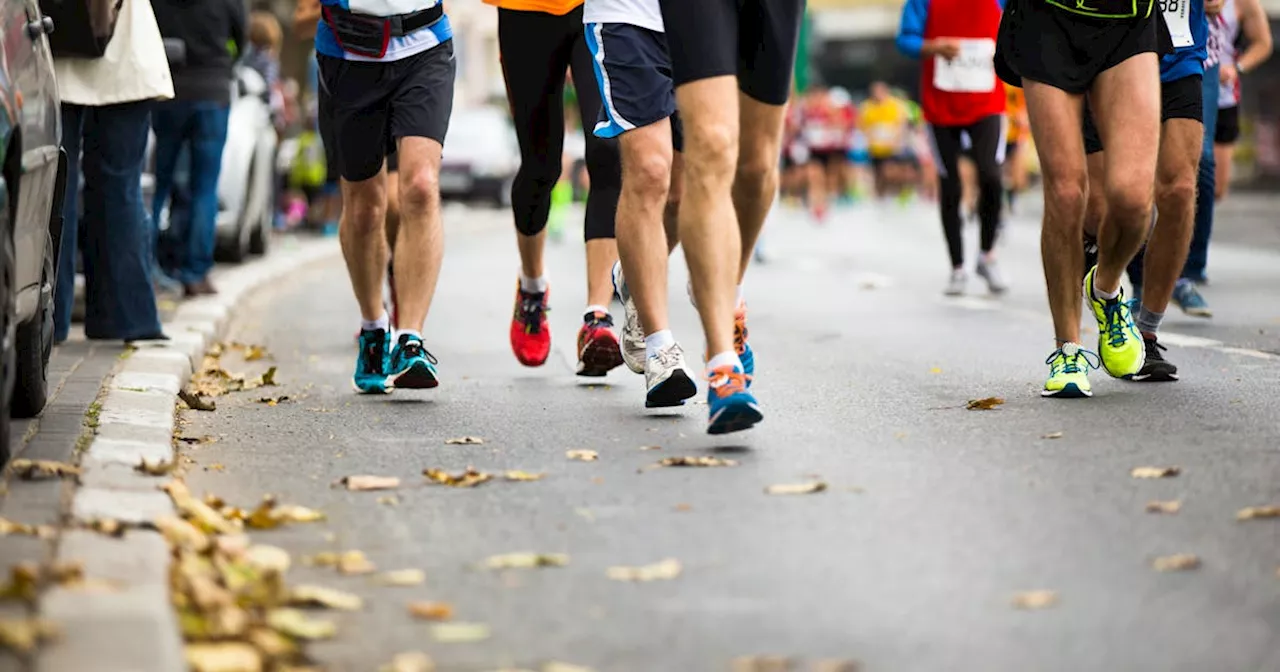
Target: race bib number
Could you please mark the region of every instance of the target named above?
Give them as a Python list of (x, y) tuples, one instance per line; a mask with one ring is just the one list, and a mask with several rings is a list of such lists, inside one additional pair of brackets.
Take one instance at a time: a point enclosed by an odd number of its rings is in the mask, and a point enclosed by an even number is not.
[[(949, 92), (972, 93), (985, 93), (994, 90), (996, 82), (993, 60), (995, 53), (995, 41), (991, 39), (961, 39), (960, 44), (960, 54), (954, 59), (949, 60), (939, 56), (935, 57), (933, 84), (939, 90)], [(1169, 0), (1185, 2), (1187, 0)]]
[(1189, 16), (1191, 0), (1160, 0), (1160, 5), (1166, 23), (1171, 35), (1174, 46), (1178, 48), (1190, 47), (1194, 45), (1194, 38), (1191, 30)]

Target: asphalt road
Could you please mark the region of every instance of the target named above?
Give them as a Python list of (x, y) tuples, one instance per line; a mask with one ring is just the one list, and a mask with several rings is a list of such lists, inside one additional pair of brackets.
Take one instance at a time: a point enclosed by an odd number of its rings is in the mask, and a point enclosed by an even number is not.
[[(338, 257), (256, 296), (238, 320), (231, 337), (269, 347), (288, 401), (269, 407), (253, 392), (221, 398), (214, 413), (188, 413), (185, 436), (217, 435), (218, 442), (184, 449), (197, 463), (188, 479), (194, 489), (248, 504), (269, 492), (328, 513), (328, 522), (254, 534), (295, 554), (360, 549), (381, 569), (420, 568), (428, 578), (420, 587), (382, 587), (326, 569), (297, 567), (290, 580), (349, 589), (367, 598), (363, 612), (336, 615), (340, 636), (310, 649), (327, 670), (371, 671), (398, 651), (426, 650), (444, 671), (469, 672), (563, 661), (607, 672), (727, 670), (735, 657), (761, 654), (858, 660), (867, 671), (1171, 671), (1273, 672), (1280, 667), (1280, 520), (1236, 521), (1239, 508), (1280, 502), (1280, 248), (1240, 242), (1215, 247), (1207, 296), (1218, 313), (1213, 321), (1169, 315), (1169, 357), (1183, 369), (1183, 382), (1142, 386), (1094, 375), (1094, 400), (1043, 400), (1038, 395), (1052, 341), (1039, 266), (1037, 224), (1024, 217), (1011, 222), (1001, 253), (1015, 289), (1004, 299), (942, 297), (947, 262), (936, 217), (929, 208), (886, 205), (841, 210), (825, 228), (784, 210), (767, 233), (771, 261), (753, 270), (747, 286), (759, 397), (767, 418), (756, 430), (716, 440), (704, 434), (705, 404), (661, 415), (643, 410), (643, 379), (621, 369), (594, 386), (574, 377), (572, 348), (584, 298), (582, 249), (574, 236), (550, 250), (555, 353), (542, 370), (520, 368), (506, 344), (517, 256), (505, 216), (494, 211), (449, 210), (447, 263), (425, 338), (441, 362), (442, 388), (372, 399), (351, 393), (355, 307)], [(488, 624), (493, 636), (483, 643), (441, 643), (405, 607), (417, 599), (449, 602), (457, 620)], [(548, 473), (539, 482), (494, 481), (469, 490), (426, 484), (423, 468), (514, 470)], [(672, 282), (674, 325), (689, 352), (701, 351), (694, 312), (685, 299), (683, 260), (675, 258)], [(566, 567), (496, 571), (477, 567), (492, 555), (520, 551), (569, 554)], [(606, 577), (607, 567), (653, 563), (678, 558), (684, 572), (674, 580), (627, 584)], [(395, 492), (348, 492), (329, 484), (354, 473), (399, 476), (405, 484)], [(724, 456), (735, 467), (640, 470), (667, 456)], [(1013, 608), (1015, 592), (1056, 590), (1058, 604), (1040, 611)], [(764, 488), (818, 478), (830, 485), (818, 495), (770, 496)], [(1203, 564), (1190, 572), (1156, 572), (1156, 556), (1195, 553)], [(1131, 478), (1134, 467), (1177, 465), (1182, 475), (1157, 481)], [(997, 395), (1007, 402), (993, 411), (966, 411), (966, 401)], [(1180, 500), (1177, 515), (1146, 513), (1151, 500)], [(569, 461), (568, 449), (598, 450), (596, 462)], [(484, 445), (445, 445), (459, 436), (482, 437)]]

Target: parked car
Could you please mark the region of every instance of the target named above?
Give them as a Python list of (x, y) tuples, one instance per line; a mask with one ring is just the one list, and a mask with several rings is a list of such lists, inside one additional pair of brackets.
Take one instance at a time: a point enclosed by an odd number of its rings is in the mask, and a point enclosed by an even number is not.
[(41, 15), (35, 2), (20, 0), (0, 0), (0, 47), (3, 51), (5, 77), (0, 77), (0, 183), (0, 197), (6, 207), (0, 207), (0, 374), (0, 465), (9, 459), (9, 416), (31, 417), (43, 410), (48, 394), (47, 371), (53, 340), (54, 289), (61, 232), (61, 213), (68, 158), (61, 148), (60, 105), (47, 35), (53, 30), (53, 22)]
[(505, 112), (496, 107), (479, 107), (465, 110), (456, 110), (452, 115), (443, 153), (440, 180), (441, 198), (449, 199), (488, 202), (497, 207), (509, 207), (512, 183), (519, 167), (520, 153), (514, 130)]

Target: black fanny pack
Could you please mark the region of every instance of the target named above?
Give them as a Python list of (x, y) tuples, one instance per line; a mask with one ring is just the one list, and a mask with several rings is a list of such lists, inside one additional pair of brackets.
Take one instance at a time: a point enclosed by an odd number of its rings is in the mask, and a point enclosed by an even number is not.
[(409, 35), (436, 22), (443, 17), (443, 6), (438, 4), (431, 8), (417, 12), (389, 17), (381, 17), (359, 14), (337, 7), (327, 5), (323, 7), (324, 20), (333, 32), (343, 51), (360, 56), (378, 59), (384, 57), (391, 39)]
[(1155, 0), (1045, 0), (1048, 4), (1058, 9), (1067, 11), (1079, 15), (1096, 19), (1115, 20), (1142, 18), (1150, 16)]

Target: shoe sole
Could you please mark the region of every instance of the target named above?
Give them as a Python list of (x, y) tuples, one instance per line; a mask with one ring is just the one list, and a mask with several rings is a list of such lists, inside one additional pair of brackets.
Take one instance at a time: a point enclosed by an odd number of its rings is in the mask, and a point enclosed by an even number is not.
[(697, 391), (695, 384), (683, 370), (676, 370), (669, 378), (648, 391), (645, 404), (646, 408), (660, 408), (680, 406), (684, 405), (685, 401), (695, 395)]
[(1199, 309), (1195, 308), (1189, 309), (1184, 308), (1183, 312), (1190, 316), (1206, 318), (1211, 318), (1213, 314), (1211, 310), (1207, 309)]
[(385, 385), (380, 388), (367, 389), (360, 387), (353, 379), (351, 382), (352, 388), (357, 394), (374, 396), (379, 395), (387, 395), (392, 393), (393, 388)]
[(721, 435), (746, 430), (751, 428), (762, 420), (763, 416), (759, 409), (753, 404), (747, 404), (723, 409), (711, 419), (708, 426), (707, 433), (713, 435)]
[(1180, 379), (1176, 371), (1156, 371), (1145, 374), (1141, 373), (1125, 378), (1133, 382), (1175, 382)]
[(1093, 396), (1092, 391), (1079, 388), (1075, 383), (1069, 383), (1061, 390), (1056, 391), (1046, 390), (1042, 390), (1042, 397), (1047, 398), (1062, 398), (1066, 399), (1079, 398), (1089, 398)]
[(599, 339), (588, 343), (581, 354), (576, 375), (584, 377), (604, 377), (611, 371), (624, 363), (616, 340)]
[(397, 389), (431, 389), (439, 386), (439, 381), (436, 375), (425, 364), (415, 363), (406, 370), (392, 377), (392, 386)]

